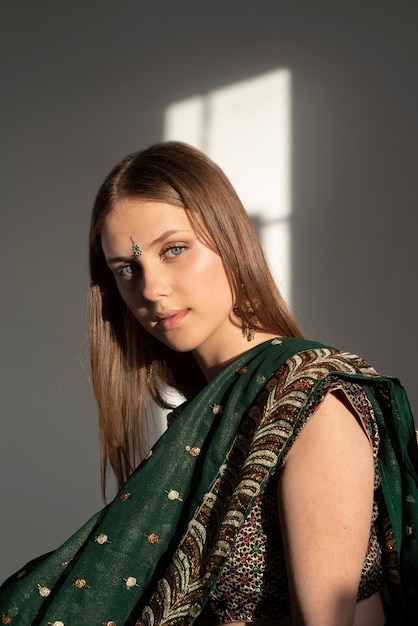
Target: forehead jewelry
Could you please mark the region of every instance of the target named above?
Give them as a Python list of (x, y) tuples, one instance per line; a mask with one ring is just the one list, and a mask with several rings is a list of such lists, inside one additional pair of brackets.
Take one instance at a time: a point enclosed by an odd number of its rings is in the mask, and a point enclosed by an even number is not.
[(141, 255), (142, 253), (140, 248), (138, 244), (133, 240), (132, 236), (130, 237), (132, 244), (132, 251), (134, 256), (138, 259)]

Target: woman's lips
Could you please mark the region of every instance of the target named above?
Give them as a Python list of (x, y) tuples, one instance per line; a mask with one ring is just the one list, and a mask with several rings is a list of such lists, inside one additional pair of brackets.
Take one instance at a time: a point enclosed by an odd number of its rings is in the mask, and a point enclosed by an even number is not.
[(159, 326), (166, 330), (172, 329), (176, 327), (189, 313), (188, 308), (180, 311), (169, 314), (158, 320), (158, 326)]

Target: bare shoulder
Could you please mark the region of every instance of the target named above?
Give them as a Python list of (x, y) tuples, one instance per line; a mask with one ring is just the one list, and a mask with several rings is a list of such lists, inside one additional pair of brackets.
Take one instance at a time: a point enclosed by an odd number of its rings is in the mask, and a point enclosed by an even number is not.
[(374, 479), (374, 466), (372, 450), (368, 438), (350, 409), (334, 393), (328, 393), (320, 405), (298, 437), (288, 455), (281, 479), (282, 489), (286, 489), (287, 479), (291, 482), (292, 495), (289, 500), (298, 515), (299, 505), (306, 511), (306, 507), (319, 506), (319, 511), (334, 518), (342, 511), (342, 517), (351, 517), (350, 510), (356, 515), (359, 509), (364, 510), (365, 501), (371, 506), (365, 510), (371, 513)]
[[(303, 454), (305, 461), (310, 457), (315, 461), (315, 456), (320, 451), (320, 458), (325, 461), (327, 456), (332, 457), (337, 465), (341, 465), (341, 457), (336, 456), (337, 452), (348, 458), (355, 450), (356, 454), (356, 464), (365, 461), (369, 467), (372, 462), (372, 450), (368, 439), (354, 414), (340, 398), (334, 393), (328, 393), (300, 434), (288, 455), (288, 460)], [(348, 472), (353, 465), (351, 462), (345, 468)]]
[(338, 623), (342, 626), (353, 624), (356, 608), (356, 598), (370, 531), (373, 501), (374, 481), (374, 464), (372, 451), (368, 438), (352, 412), (335, 394), (329, 392), (298, 437), (287, 457), (279, 483), (278, 503), (286, 553), (293, 612), (295, 617), (295, 624), (321, 623), (325, 626)]

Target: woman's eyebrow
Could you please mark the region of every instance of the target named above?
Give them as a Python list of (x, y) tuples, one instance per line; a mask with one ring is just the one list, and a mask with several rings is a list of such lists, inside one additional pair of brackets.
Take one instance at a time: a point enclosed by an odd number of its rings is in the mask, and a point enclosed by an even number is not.
[[(165, 231), (150, 243), (147, 247), (149, 248), (162, 243), (168, 239), (168, 238), (174, 234), (181, 233), (189, 233), (193, 231), (185, 229), (170, 229)], [(125, 262), (131, 260), (134, 255), (130, 255), (128, 256), (124, 256), (112, 257), (107, 260), (107, 264), (109, 265), (120, 262)]]
[(169, 229), (163, 233), (149, 244), (149, 247), (162, 243), (167, 240), (170, 236), (177, 233), (190, 232), (192, 232), (190, 230), (178, 229)]

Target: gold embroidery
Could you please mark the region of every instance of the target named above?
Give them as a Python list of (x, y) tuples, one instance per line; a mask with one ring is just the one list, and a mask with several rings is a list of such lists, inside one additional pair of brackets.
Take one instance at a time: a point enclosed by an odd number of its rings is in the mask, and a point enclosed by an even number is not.
[(51, 591), (48, 587), (44, 586), (42, 586), (39, 584), (37, 585), (39, 594), (42, 597), (47, 597), (49, 596)]
[(73, 586), (74, 586), (81, 589), (82, 588), (89, 588), (89, 587), (86, 580), (82, 578), (77, 578), (77, 579), (73, 581)]
[(191, 446), (187, 445), (185, 448), (188, 453), (193, 457), (197, 457), (200, 453), (200, 451), (201, 451), (199, 447)]
[(165, 490), (165, 494), (166, 493), (169, 500), (177, 500), (182, 501), (182, 499), (178, 491), (176, 490)]

